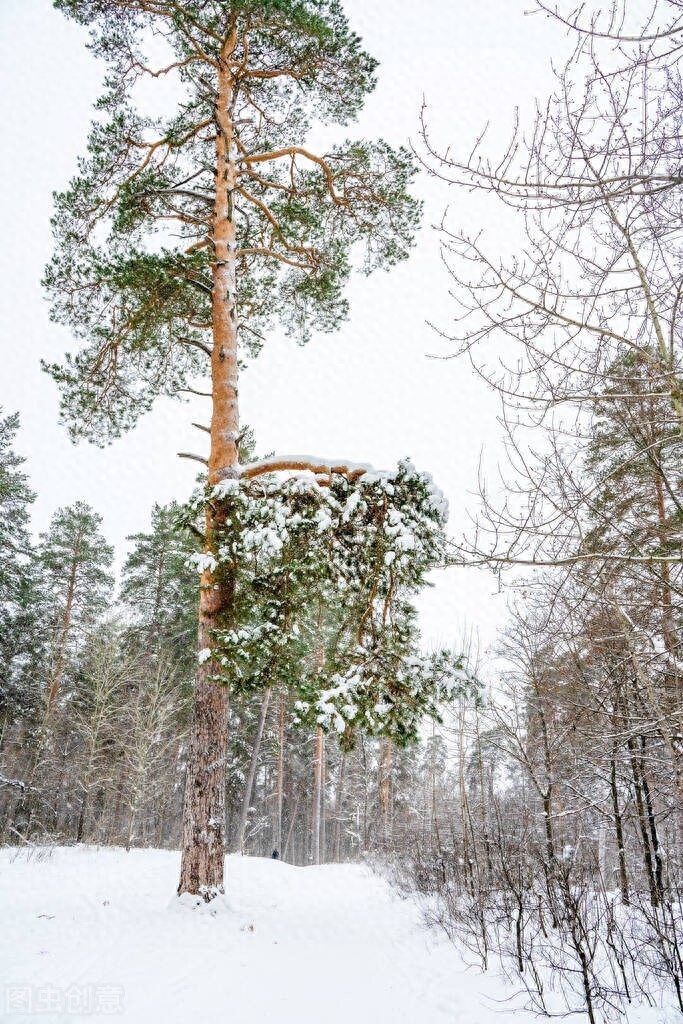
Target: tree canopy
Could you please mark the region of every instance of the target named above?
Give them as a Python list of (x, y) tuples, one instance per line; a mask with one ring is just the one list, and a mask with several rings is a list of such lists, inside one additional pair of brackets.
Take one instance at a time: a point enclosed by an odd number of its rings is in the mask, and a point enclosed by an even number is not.
[[(336, 0), (230, 3), (57, 0), (56, 7), (92, 30), (92, 50), (108, 62), (109, 71), (86, 155), (68, 189), (57, 195), (53, 225), (57, 245), (44, 282), (53, 300), (52, 315), (82, 341), (82, 348), (63, 363), (46, 366), (62, 389), (62, 412), (72, 434), (101, 442), (131, 427), (159, 394), (176, 395), (206, 370), (216, 312), (212, 267), (215, 263), (216, 146), (223, 141), (230, 179), (223, 219), (235, 226), (229, 249), (236, 279), (229, 286), (242, 354), (258, 352), (268, 328), (278, 322), (303, 342), (313, 330), (336, 329), (348, 310), (342, 291), (354, 260), (366, 272), (407, 257), (421, 206), (408, 192), (415, 168), (409, 152), (386, 143), (345, 139), (320, 155), (304, 144), (313, 122), (349, 123), (375, 84), (376, 63), (363, 49)], [(167, 117), (152, 117), (135, 109), (136, 85), (148, 77), (172, 76), (178, 93), (176, 109)], [(221, 95), (220, 68), (229, 69), (229, 96)]]

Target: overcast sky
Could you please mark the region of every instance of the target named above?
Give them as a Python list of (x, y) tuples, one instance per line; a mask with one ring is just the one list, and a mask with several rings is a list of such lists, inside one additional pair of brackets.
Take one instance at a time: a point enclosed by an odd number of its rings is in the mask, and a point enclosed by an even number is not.
[[(3, 244), (0, 254), (0, 402), (5, 414), (19, 410), (22, 424), (16, 445), (37, 496), (33, 517), (35, 531), (44, 530), (57, 507), (82, 499), (103, 516), (103, 531), (123, 558), (127, 535), (147, 528), (153, 501), (185, 500), (194, 485), (197, 465), (177, 458), (177, 451), (203, 452), (204, 438), (189, 424), (209, 412), (165, 399), (128, 435), (105, 449), (71, 443), (59, 422), (57, 386), (39, 368), (40, 357), (53, 361), (73, 346), (67, 331), (51, 324), (39, 281), (51, 251), (51, 192), (66, 185), (84, 149), (94, 100), (99, 95), (102, 69), (85, 48), (87, 35), (51, 8), (50, 0), (0, 0), (0, 104), (2, 108), (2, 183), (0, 205)], [(430, 319), (449, 329), (449, 281), (440, 261), (437, 233), (432, 228), (448, 206), (451, 225), (485, 230), (491, 239), (501, 230), (497, 210), (423, 177), (416, 188), (426, 202), (425, 221), (413, 258), (393, 271), (355, 278), (350, 287), (351, 317), (337, 334), (317, 336), (304, 348), (276, 334), (241, 380), (241, 420), (254, 428), (259, 450), (341, 456), (389, 469), (404, 455), (431, 473), (450, 501), (452, 532), (462, 532), (474, 498), (480, 453), (489, 472), (495, 472), (499, 436), (496, 404), (472, 375), (466, 362), (428, 358), (429, 354), (448, 355), (449, 349), (427, 324)], [(530, 113), (535, 97), (544, 98), (552, 84), (550, 60), (567, 54), (568, 41), (558, 27), (541, 16), (524, 14), (533, 0), (425, 0), (411, 4), (385, 0), (346, 0), (345, 10), (368, 50), (380, 60), (379, 83), (357, 125), (339, 131), (339, 136), (386, 137), (393, 145), (418, 140), (419, 111), (424, 96), (435, 140), (464, 154), (486, 121), (491, 121), (491, 148), (505, 144), (516, 105)], [(426, 641), (458, 644), (465, 629), (474, 629), (487, 644), (505, 615), (505, 601), (490, 573), (449, 569), (422, 602), (422, 629)]]

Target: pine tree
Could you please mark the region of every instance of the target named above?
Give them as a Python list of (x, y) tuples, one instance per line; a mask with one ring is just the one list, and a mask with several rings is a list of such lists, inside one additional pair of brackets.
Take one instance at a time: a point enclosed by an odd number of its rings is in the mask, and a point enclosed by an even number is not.
[[(92, 30), (92, 49), (109, 62), (110, 71), (99, 107), (105, 119), (92, 129), (88, 156), (68, 191), (58, 196), (54, 225), (58, 249), (45, 277), (55, 316), (85, 342), (80, 353), (49, 369), (63, 390), (62, 410), (74, 434), (102, 441), (130, 427), (159, 394), (176, 394), (206, 369), (211, 375), (212, 410), (207, 482), (211, 488), (238, 475), (238, 354), (259, 349), (266, 328), (278, 320), (304, 341), (312, 329), (333, 330), (347, 313), (341, 290), (350, 272), (352, 251), (364, 250), (363, 270), (389, 266), (407, 256), (420, 207), (407, 193), (414, 166), (409, 154), (386, 144), (346, 141), (319, 155), (304, 145), (311, 119), (343, 125), (356, 116), (373, 85), (376, 62), (364, 52), (336, 0), (55, 0), (55, 6)], [(189, 757), (180, 892), (200, 893), (207, 899), (223, 889), (224, 821), (228, 696), (221, 664), (209, 655), (198, 666)], [(233, 589), (229, 571), (216, 574), (217, 535), (225, 517), (216, 495), (206, 505), (205, 558), (200, 591), (199, 650), (211, 652), (215, 629), (232, 623)], [(131, 94), (140, 78), (176, 73), (185, 95), (171, 119), (151, 119), (134, 111)], [(166, 66), (152, 68), (142, 50), (153, 34), (169, 47)]]
[(86, 638), (108, 606), (113, 583), (110, 573), (114, 551), (99, 531), (102, 519), (91, 507), (80, 501), (73, 505), (58, 509), (52, 519), (49, 530), (41, 535), (39, 555), (43, 592), (51, 610), (48, 626), (49, 646), (48, 688), (46, 698), (48, 717), (54, 709), (64, 682)]
[(24, 460), (13, 451), (12, 446), (19, 424), (18, 413), (4, 417), (0, 416), (0, 716), (26, 713), (35, 705), (34, 677), (39, 664), (41, 647), (34, 552), (29, 530), (31, 504), (35, 497), (28, 485), (26, 475), (19, 470)]
[(191, 678), (196, 664), (194, 645), (197, 629), (196, 574), (187, 562), (198, 546), (183, 524), (181, 507), (174, 502), (165, 507), (155, 504), (152, 510), (150, 532), (132, 535), (127, 539), (135, 544), (124, 565), (122, 572), (121, 599), (132, 617), (131, 635), (139, 647), (151, 654), (163, 649), (173, 661), (180, 675)]

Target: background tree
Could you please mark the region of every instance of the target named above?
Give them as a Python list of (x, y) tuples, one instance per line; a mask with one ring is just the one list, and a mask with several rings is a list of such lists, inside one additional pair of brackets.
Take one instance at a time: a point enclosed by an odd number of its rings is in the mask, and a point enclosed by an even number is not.
[[(34, 593), (41, 611), (41, 624), (45, 635), (44, 658), (42, 665), (35, 734), (28, 749), (24, 777), (24, 791), (15, 811), (15, 818), (22, 831), (38, 827), (57, 827), (59, 790), (66, 785), (72, 751), (71, 733), (61, 715), (55, 715), (58, 706), (73, 697), (81, 659), (110, 602), (113, 580), (109, 572), (113, 558), (113, 550), (99, 531), (101, 517), (85, 503), (77, 502), (72, 506), (58, 509), (52, 518), (49, 530), (41, 534), (37, 551), (38, 585)], [(40, 822), (32, 821), (38, 805), (42, 808)]]
[[(583, 455), (609, 405), (626, 430), (639, 423), (638, 457), (657, 459), (665, 500), (675, 512), (678, 500), (675, 469), (682, 424), (680, 327), (680, 77), (675, 55), (683, 31), (677, 4), (662, 4), (620, 44), (603, 43), (603, 33), (616, 39), (626, 5), (613, 4), (611, 21), (591, 22), (588, 7), (576, 48), (558, 77), (557, 90), (539, 110), (528, 136), (518, 126), (500, 161), (485, 154), (483, 138), (467, 160), (434, 151), (425, 127), (430, 170), (453, 184), (489, 194), (512, 211), (510, 225), (518, 230), (519, 250), (510, 257), (443, 224), (444, 256), (456, 284), (454, 295), (459, 308), (454, 338), (478, 371), (499, 392), (513, 470), (505, 501), (496, 501), (489, 487), (481, 508), (481, 543), (474, 542), (480, 558), (499, 564), (557, 561), (560, 558), (601, 559), (604, 552), (581, 550), (584, 512), (596, 515)], [(676, 552), (631, 550), (628, 542), (607, 552), (612, 558), (636, 563), (680, 561), (680, 546)]]
[(188, 561), (197, 549), (197, 542), (184, 524), (184, 510), (176, 502), (164, 507), (157, 505), (152, 508), (150, 533), (141, 532), (128, 538), (134, 545), (123, 566), (121, 580), (120, 599), (131, 618), (130, 634), (137, 646), (151, 655), (164, 650), (186, 679), (192, 678), (196, 665), (194, 646), (197, 627), (196, 592), (196, 575)]
[(18, 413), (6, 417), (0, 416), (0, 593), (3, 597), (0, 601), (0, 717), (6, 724), (17, 712), (26, 713), (34, 703), (29, 684), (40, 658), (40, 649), (35, 552), (30, 533), (30, 508), (35, 496), (29, 487), (26, 475), (19, 470), (24, 460), (14, 452), (12, 447), (19, 424)]
[(77, 740), (70, 764), (70, 774), (76, 781), (76, 793), (79, 806), (75, 837), (78, 842), (108, 838), (105, 822), (106, 799), (113, 789), (116, 760), (115, 751), (120, 742), (118, 727), (125, 712), (131, 681), (135, 672), (135, 654), (123, 655), (120, 628), (116, 625), (108, 624), (90, 638), (78, 676), (76, 688), (71, 702), (70, 727)]
[[(464, 709), (456, 777), (461, 806), (452, 835), (432, 828), (417, 845), (412, 884), (440, 894), (440, 915), (447, 928), (463, 937), (486, 965), (495, 952), (516, 972), (538, 1010), (548, 1013), (546, 970), (556, 980), (568, 1010), (582, 1009), (592, 1021), (640, 995), (651, 998), (648, 949), (657, 949), (655, 970), (680, 1006), (682, 965), (676, 933), (681, 912), (680, 797), (682, 569), (681, 522), (681, 392), (680, 53), (683, 31), (679, 2), (659, 3), (646, 12), (629, 4), (558, 6), (541, 1), (536, 6), (568, 28), (575, 48), (557, 76), (557, 91), (537, 108), (530, 130), (516, 123), (511, 144), (500, 158), (488, 155), (485, 132), (468, 155), (436, 151), (425, 124), (426, 165), (454, 186), (487, 194), (518, 237), (512, 245), (480, 235), (469, 237), (444, 220), (441, 237), (458, 313), (453, 328), (444, 332), (499, 395), (509, 462), (500, 489), (483, 480), (474, 531), (454, 546), (454, 560), (494, 567), (533, 566), (533, 575), (516, 576), (516, 614), (501, 646), (495, 689), (483, 708)], [(442, 816), (450, 810), (447, 796), (439, 795)]]
[(99, 531), (102, 519), (91, 507), (80, 501), (73, 505), (59, 509), (52, 518), (49, 530), (40, 535), (39, 557), (44, 594), (51, 610), (48, 624), (49, 644), (49, 683), (46, 701), (48, 715), (52, 712), (59, 697), (63, 682), (83, 644), (84, 635), (92, 628), (108, 607), (114, 580), (110, 573), (114, 551)]
[(12, 809), (25, 792), (25, 756), (26, 736), (40, 715), (40, 671), (43, 665), (44, 631), (35, 550), (29, 530), (30, 508), (34, 496), (20, 467), (24, 460), (13, 451), (13, 443), (19, 423), (18, 413), (5, 417), (0, 414), (0, 811), (3, 821), (9, 821)]
[[(509, 479), (502, 497), (484, 487), (475, 535), (459, 545), (457, 557), (498, 567), (515, 564), (565, 568), (540, 584), (542, 592), (570, 612), (576, 650), (587, 640), (601, 653), (596, 661), (612, 695), (610, 730), (617, 732), (619, 722), (629, 735), (627, 758), (645, 822), (650, 773), (663, 784), (662, 759), (667, 760), (669, 776), (660, 797), (673, 815), (682, 773), (679, 737), (683, 720), (683, 688), (680, 670), (683, 550), (681, 528), (683, 481), (681, 463), (683, 352), (681, 329), (680, 118), (681, 77), (679, 59), (683, 30), (679, 3), (656, 4), (641, 23), (625, 3), (602, 10), (590, 4), (576, 10), (540, 3), (536, 6), (568, 28), (576, 45), (548, 102), (537, 113), (530, 135), (517, 128), (501, 162), (484, 156), (482, 138), (469, 158), (436, 153), (424, 131), (431, 169), (456, 185), (486, 192), (513, 211), (524, 249), (508, 258), (492, 250), (483, 238), (472, 239), (444, 227), (444, 252), (457, 287), (459, 345), (500, 396), (510, 459)], [(641, 766), (634, 750), (653, 747)], [(653, 863), (657, 844), (649, 824)], [(552, 647), (570, 642), (561, 632)]]

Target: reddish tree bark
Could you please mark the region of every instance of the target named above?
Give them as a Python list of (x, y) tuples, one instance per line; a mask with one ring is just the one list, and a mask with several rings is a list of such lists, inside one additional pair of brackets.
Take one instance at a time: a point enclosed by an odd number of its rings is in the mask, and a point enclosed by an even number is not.
[[(208, 487), (217, 485), (222, 479), (236, 474), (239, 419), (237, 384), (236, 236), (233, 201), (236, 184), (235, 145), (232, 119), (233, 91), (231, 60), (236, 38), (234, 31), (227, 38), (221, 52), (218, 73), (215, 196), (212, 227), (214, 245), (212, 310), (213, 338), (211, 365), (213, 403), (208, 470)], [(229, 681), (219, 680), (224, 670), (211, 656), (197, 666), (184, 804), (181, 871), (178, 891), (202, 895), (207, 900), (224, 891), (225, 823), (225, 797), (228, 741)], [(199, 610), (199, 651), (211, 650), (213, 631), (229, 616), (231, 600), (230, 585), (209, 567), (202, 571)], [(206, 554), (216, 554), (216, 535), (221, 525), (220, 503), (206, 503)]]

